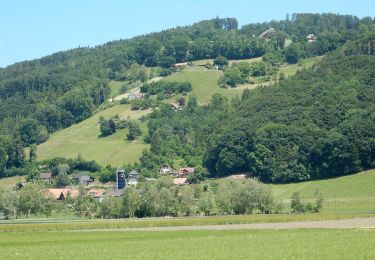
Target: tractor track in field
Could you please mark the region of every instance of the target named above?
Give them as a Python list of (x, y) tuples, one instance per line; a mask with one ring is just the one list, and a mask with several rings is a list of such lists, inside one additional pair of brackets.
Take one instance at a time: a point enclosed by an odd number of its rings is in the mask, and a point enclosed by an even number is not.
[(202, 230), (247, 230), (270, 229), (307, 229), (331, 228), (336, 229), (349, 229), (366, 228), (368, 229), (375, 228), (375, 218), (354, 218), (352, 219), (331, 220), (317, 221), (303, 221), (295, 222), (273, 223), (264, 223), (242, 224), (234, 224), (212, 225), (181, 226), (150, 227), (124, 228), (95, 229), (78, 230), (79, 231), (95, 232), (102, 231), (116, 231), (123, 232), (146, 231), (179, 231)]

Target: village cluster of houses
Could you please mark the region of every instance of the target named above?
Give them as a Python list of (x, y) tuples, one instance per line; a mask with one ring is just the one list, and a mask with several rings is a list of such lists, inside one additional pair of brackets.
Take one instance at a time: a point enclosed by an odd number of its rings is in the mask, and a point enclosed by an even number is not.
[(159, 173), (161, 175), (168, 175), (172, 177), (173, 177), (173, 183), (176, 185), (180, 185), (189, 184), (188, 177), (190, 175), (191, 175), (195, 173), (195, 168), (193, 167), (187, 167), (181, 168), (177, 171), (168, 165), (165, 165), (161, 167)]
[[(116, 172), (116, 183), (108, 189), (100, 188), (96, 188), (94, 182), (94, 178), (86, 174), (79, 173), (73, 176), (73, 178), (77, 184), (88, 187), (92, 186), (93, 188), (88, 189), (87, 193), (100, 203), (106, 196), (121, 197), (127, 186), (131, 185), (135, 186), (138, 184), (140, 173), (135, 170), (130, 171), (128, 174), (128, 178), (125, 177), (125, 171), (119, 168)], [(189, 184), (188, 177), (196, 172), (194, 167), (187, 167), (181, 168), (177, 171), (168, 165), (163, 165), (158, 172), (162, 176), (172, 176), (173, 184), (178, 185), (184, 185)], [(61, 188), (51, 188), (44, 191), (46, 196), (52, 196), (57, 201), (64, 201), (68, 196), (74, 199), (78, 197), (79, 191), (75, 185), (71, 187)], [(46, 182), (51, 182), (53, 178), (52, 172), (44, 172), (39, 174), (39, 179)], [(154, 180), (151, 178), (146, 178), (146, 181)]]

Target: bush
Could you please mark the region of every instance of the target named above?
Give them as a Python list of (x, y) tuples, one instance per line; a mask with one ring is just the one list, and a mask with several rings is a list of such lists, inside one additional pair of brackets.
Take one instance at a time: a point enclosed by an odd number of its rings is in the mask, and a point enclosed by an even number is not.
[(219, 56), (215, 58), (214, 61), (214, 65), (216, 65), (220, 67), (223, 67), (228, 65), (228, 63), (229, 63), (227, 58), (223, 56)]
[(130, 140), (134, 140), (138, 138), (142, 133), (142, 132), (138, 123), (134, 122), (130, 122), (129, 125), (129, 133), (127, 135), (127, 139)]
[(315, 212), (320, 212), (323, 206), (323, 201), (324, 199), (322, 194), (317, 190), (315, 194), (315, 205), (312, 204), (314, 203), (306, 202), (305, 202), (301, 200), (299, 192), (295, 192), (292, 194), (291, 201), (291, 205), (292, 213), (296, 213)]
[(113, 119), (106, 120), (102, 117), (101, 116), (99, 120), (101, 136), (103, 136), (103, 137), (111, 135), (116, 132), (116, 125)]
[(130, 102), (128, 98), (123, 98), (120, 100), (120, 104), (129, 104)]

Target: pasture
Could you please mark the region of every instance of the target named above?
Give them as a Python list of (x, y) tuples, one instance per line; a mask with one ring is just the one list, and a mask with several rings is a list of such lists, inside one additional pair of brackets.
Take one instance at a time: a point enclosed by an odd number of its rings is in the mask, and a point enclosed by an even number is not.
[(299, 183), (285, 184), (269, 185), (278, 200), (284, 202), (285, 205), (289, 204), (289, 200), (293, 192), (300, 192), (301, 197), (309, 201), (313, 201), (316, 190), (319, 190), (323, 195), (325, 200), (323, 204), (323, 212), (330, 213), (375, 213), (375, 170), (368, 170), (356, 174), (335, 178), (323, 180), (310, 181)]
[(137, 120), (142, 116), (148, 114), (151, 110), (146, 110), (134, 111), (130, 109), (130, 105), (116, 105), (97, 113), (91, 117), (75, 125), (52, 134), (48, 140), (38, 146), (37, 153), (39, 160), (47, 159), (55, 157), (63, 157), (70, 158), (77, 157), (80, 153), (85, 160), (94, 160), (103, 165), (111, 164), (114, 166), (121, 166), (125, 163), (130, 163), (137, 162), (141, 153), (149, 145), (143, 143), (143, 138), (147, 131), (146, 123), (140, 125), (144, 135), (137, 140), (130, 142), (126, 140), (127, 129), (118, 130), (115, 134), (107, 137), (99, 137), (100, 131), (98, 122), (101, 115), (107, 119), (118, 114), (121, 119), (126, 119)]
[[(192, 85), (192, 94), (196, 95), (200, 104), (204, 104), (208, 103), (212, 95), (216, 93), (222, 94), (230, 99), (236, 96), (241, 96), (244, 89), (253, 89), (259, 86), (261, 84), (250, 84), (240, 85), (235, 88), (221, 88), (218, 84), (218, 80), (223, 74), (223, 72), (218, 70), (208, 70), (201, 66), (207, 63), (212, 63), (212, 60), (209, 59), (205, 60), (194, 61), (192, 66), (188, 67), (182, 71), (173, 74), (165, 78), (166, 80), (177, 81), (189, 81)], [(318, 57), (308, 58), (300, 61), (299, 64), (285, 64), (281, 66), (278, 75), (282, 73), (287, 77), (295, 74), (299, 70), (310, 67), (321, 59), (323, 56)], [(237, 60), (230, 60), (230, 64), (243, 61), (248, 62), (252, 62), (261, 61), (260, 57), (255, 59)], [(260, 83), (265, 86), (274, 83), (273, 81)]]
[(243, 90), (244, 89), (236, 88), (229, 89), (221, 88), (218, 84), (218, 79), (224, 74), (218, 70), (208, 70), (204, 68), (200, 67), (192, 66), (194, 67), (189, 67), (184, 70), (180, 72), (175, 73), (165, 78), (166, 80), (175, 81), (187, 81), (191, 83), (192, 87), (192, 93), (197, 97), (200, 104), (207, 104), (213, 94), (218, 93), (222, 94), (230, 99), (231, 98), (237, 95), (241, 95)]

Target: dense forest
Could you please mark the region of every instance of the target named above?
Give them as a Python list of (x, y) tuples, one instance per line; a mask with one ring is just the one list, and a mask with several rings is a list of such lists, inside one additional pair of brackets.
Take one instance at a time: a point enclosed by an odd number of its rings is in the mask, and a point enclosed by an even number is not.
[[(239, 28), (236, 18), (218, 18), (125, 40), (114, 41), (92, 48), (79, 48), (50, 55), (36, 60), (17, 63), (0, 70), (0, 172), (27, 166), (23, 148), (44, 142), (50, 133), (69, 126), (91, 116), (110, 97), (109, 80), (143, 81), (157, 75), (145, 74), (145, 67), (160, 67), (159, 75), (166, 75), (172, 72), (174, 63), (210, 58), (239, 59), (261, 57), (271, 62), (277, 61), (293, 63), (299, 59), (338, 51), (311, 70), (301, 72), (296, 76), (281, 82), (272, 87), (244, 93), (243, 98), (230, 101), (216, 94), (208, 106), (199, 107), (195, 97), (190, 97), (184, 110), (175, 114), (168, 106), (162, 106), (150, 115), (148, 121), (151, 150), (143, 153), (140, 165), (150, 172), (155, 170), (158, 164), (167, 161), (172, 164), (174, 158), (182, 158), (185, 164), (199, 167), (202, 175), (221, 176), (238, 172), (250, 172), (264, 181), (274, 182), (297, 181), (355, 172), (363, 168), (373, 167), (374, 159), (373, 128), (373, 58), (374, 50), (374, 20), (368, 17), (361, 19), (353, 16), (329, 14), (295, 14), (280, 21), (245, 25)], [(271, 27), (278, 31), (273, 39), (260, 38), (259, 34)], [(306, 41), (306, 35), (314, 33), (320, 39), (313, 43)], [(165, 94), (165, 87), (158, 92)]]

